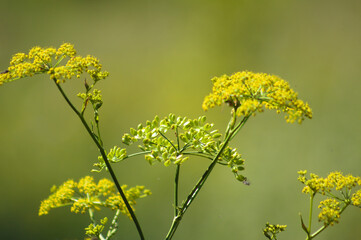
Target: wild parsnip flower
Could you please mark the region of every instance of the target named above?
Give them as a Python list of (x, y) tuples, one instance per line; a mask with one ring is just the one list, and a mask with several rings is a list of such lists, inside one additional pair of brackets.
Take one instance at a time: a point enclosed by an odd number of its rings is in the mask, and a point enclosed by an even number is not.
[(310, 175), (311, 179), (307, 180), (303, 173), (306, 173), (306, 171), (302, 172), (300, 171), (299, 173), (300, 175), (298, 180), (305, 184), (306, 185), (303, 189), (302, 192), (308, 194), (314, 194), (319, 192), (324, 195), (326, 193), (325, 192), (329, 191), (332, 187), (324, 178), (320, 178), (318, 175), (311, 173)]
[[(353, 194), (351, 198), (352, 204), (353, 205), (357, 207), (360, 207), (361, 209), (361, 189), (359, 190), (355, 193)], [(359, 185), (361, 185), (360, 183)]]
[[(7, 70), (0, 74), (0, 85), (5, 82), (9, 82), (21, 78), (30, 77), (36, 74), (46, 73), (50, 75), (50, 78), (55, 80), (59, 83), (74, 77), (80, 78), (83, 73), (88, 73), (92, 79), (96, 82), (107, 77), (109, 72), (101, 71), (102, 67), (97, 58), (89, 55), (86, 57), (76, 56), (76, 52), (73, 45), (68, 43), (64, 43), (57, 49), (51, 47), (47, 48), (42, 48), (38, 46), (31, 48), (28, 54), (22, 53), (18, 53), (13, 56), (10, 62), (10, 65)], [(59, 65), (65, 58), (69, 58), (65, 65)]]
[(255, 73), (247, 71), (234, 73), (232, 76), (225, 75), (218, 77), (212, 79), (213, 86), (212, 93), (205, 97), (202, 107), (205, 111), (211, 108), (227, 103), (235, 109), (238, 116), (254, 115), (257, 112), (261, 112), (265, 109), (275, 109), (277, 113), (284, 112), (287, 114), (285, 118), (288, 122), (292, 123), (296, 121), (300, 123), (306, 118), (312, 118), (312, 111), (308, 104), (297, 98), (297, 93), (292, 90), (287, 82), (276, 76), (263, 73)]
[(350, 190), (358, 185), (361, 185), (361, 178), (359, 177), (355, 177), (349, 174), (350, 175), (343, 176), (341, 172), (339, 172), (335, 171), (337, 172), (332, 172), (328, 175), (327, 180), (327, 181), (331, 187), (332, 186), (335, 187), (336, 190), (341, 190), (344, 188)]
[(323, 222), (326, 226), (330, 225), (334, 225), (334, 223), (338, 223), (341, 214), (349, 204), (360, 208), (361, 202), (361, 189), (352, 194), (352, 191), (357, 187), (361, 186), (361, 178), (350, 175), (344, 175), (340, 172), (336, 171), (331, 173), (325, 178), (319, 177), (318, 175), (311, 173), (310, 175), (311, 179), (306, 178), (307, 170), (304, 171), (299, 171), (298, 173), (299, 175), (298, 180), (305, 185), (302, 192), (308, 194), (312, 197), (319, 193), (328, 196), (328, 198), (320, 202), (319, 207), (321, 211), (318, 216), (320, 222)]
[(340, 202), (334, 199), (330, 199), (328, 198), (327, 200), (321, 201), (318, 207), (322, 209), (318, 216), (320, 222), (324, 222), (325, 225), (334, 225), (334, 223), (338, 223), (338, 219), (340, 218)]
[(75, 193), (74, 188), (76, 188), (77, 183), (72, 180), (69, 180), (65, 182), (60, 186), (58, 188), (55, 186), (52, 187), (51, 192), (53, 192), (46, 200), (42, 201), (40, 207), (39, 212), (39, 216), (48, 214), (50, 210), (50, 209), (69, 205), (72, 203), (72, 199)]
[[(39, 211), (39, 215), (45, 215), (49, 213), (50, 209), (65, 206), (71, 206), (71, 212), (78, 213), (86, 213), (89, 209), (100, 210), (100, 207), (106, 207), (114, 210), (116, 209), (120, 209), (122, 213), (130, 217), (126, 207), (123, 201), (112, 182), (106, 178), (102, 179), (97, 183), (95, 183), (93, 177), (87, 176), (76, 182), (69, 180), (67, 181), (59, 187), (52, 187), (52, 193), (48, 198), (41, 202)], [(122, 188), (128, 200), (130, 205), (135, 205), (137, 199), (148, 196), (152, 193), (143, 186), (138, 186), (128, 189), (126, 185), (123, 185)]]
[(305, 175), (306, 175), (307, 171), (298, 171), (299, 176), (298, 180), (307, 186), (303, 188), (302, 192), (311, 194), (319, 192), (323, 195), (330, 193), (333, 189), (337, 191), (347, 190), (351, 190), (357, 186), (361, 186), (361, 177), (355, 177), (349, 174), (345, 176), (340, 172), (336, 171), (331, 173), (325, 178), (319, 177), (318, 175), (311, 173), (310, 175), (311, 179), (307, 179)]
[[(143, 187), (145, 186), (138, 186), (128, 189), (127, 190), (127, 185), (123, 185), (122, 188), (125, 193), (126, 196), (130, 205), (136, 205), (135, 199), (146, 197), (152, 193), (148, 190)], [(119, 194), (108, 197), (105, 202), (105, 206), (112, 209), (113, 210), (119, 209), (122, 213), (126, 215), (131, 219), (131, 215), (129, 213), (121, 197)], [(133, 206), (132, 207), (133, 211), (134, 210)]]
[(71, 212), (84, 214), (85, 213), (86, 213), (88, 209), (92, 208), (93, 209), (100, 210), (100, 208), (96, 205), (93, 203), (99, 201), (99, 199), (92, 197), (91, 199), (89, 198), (83, 198), (75, 199), (73, 200), (73, 204), (71, 207)]

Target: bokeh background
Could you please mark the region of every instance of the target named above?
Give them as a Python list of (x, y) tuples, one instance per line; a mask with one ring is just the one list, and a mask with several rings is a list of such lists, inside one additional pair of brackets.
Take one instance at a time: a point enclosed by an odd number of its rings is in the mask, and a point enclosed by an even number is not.
[[(300, 1), (286, 0), (188, 1), (156, 0), (150, 1), (36, 0), (30, 1), (2, 0), (0, 19), (0, 69), (5, 70), (13, 53), (26, 51), (36, 45), (57, 47), (64, 42), (74, 43), (80, 55), (92, 54), (100, 59), (105, 69), (111, 73), (110, 77), (98, 85), (103, 92), (105, 102), (101, 110), (102, 132), (107, 149), (119, 143), (123, 132), (157, 115), (164, 117), (170, 112), (192, 118), (205, 114), (223, 132), (229, 117), (229, 110), (226, 106), (204, 113), (201, 108), (202, 99), (211, 91), (210, 78), (243, 70), (275, 74), (287, 80), (303, 100), (309, 102), (314, 112), (314, 119), (305, 121), (302, 125), (286, 123), (281, 115), (271, 112), (260, 114), (250, 120), (231, 145), (238, 148), (246, 160), (246, 174), (252, 185), (246, 186), (237, 182), (227, 168), (218, 166), (185, 216), (173, 239), (264, 239), (261, 231), (266, 221), (288, 225), (288, 230), (280, 235), (280, 239), (305, 239), (300, 226), (299, 211), (307, 218), (308, 196), (301, 194), (302, 185), (297, 181), (297, 171), (304, 168), (323, 176), (334, 170), (361, 176), (361, 113), (360, 102), (361, 80), (361, 0), (340, 1), (336, 0)], [(0, 190), (0, 225), (1, 239), (71, 240), (84, 238), (83, 228), (90, 224), (86, 215), (73, 215), (68, 209), (57, 209), (42, 217), (37, 216), (40, 201), (48, 196), (50, 187), (71, 178), (75, 180), (89, 174), (98, 153), (79, 121), (61, 97), (48, 77), (35, 77), (30, 79), (22, 79), (0, 87), (1, 116), (0, 121)], [(129, 185), (145, 185), (154, 192), (150, 198), (139, 200), (136, 212), (147, 239), (163, 239), (170, 225), (172, 217), (172, 194), (174, 167), (150, 166), (141, 156), (114, 166), (120, 181)], [(319, 240), (359, 239), (361, 235), (361, 211), (350, 207), (342, 216), (340, 223), (321, 234)], [(206, 167), (207, 161), (194, 160), (186, 162), (181, 173), (181, 193), (184, 198)], [(135, 227), (125, 216), (120, 219), (119, 233), (115, 239), (138, 239)], [(73, 95), (82, 90), (81, 81), (69, 81), (63, 86)], [(92, 174), (98, 179), (108, 174)]]

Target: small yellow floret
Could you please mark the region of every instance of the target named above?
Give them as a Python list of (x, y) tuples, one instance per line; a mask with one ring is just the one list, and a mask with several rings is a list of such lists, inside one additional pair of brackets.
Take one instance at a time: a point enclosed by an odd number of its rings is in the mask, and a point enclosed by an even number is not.
[(352, 205), (359, 207), (361, 207), (361, 190), (358, 190), (357, 192), (353, 194), (351, 199), (352, 203)]

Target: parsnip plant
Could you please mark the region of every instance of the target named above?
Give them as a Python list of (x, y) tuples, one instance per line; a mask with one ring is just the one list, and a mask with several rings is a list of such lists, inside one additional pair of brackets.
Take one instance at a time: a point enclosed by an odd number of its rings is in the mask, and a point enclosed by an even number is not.
[[(230, 172), (241, 184), (250, 185), (243, 173), (245, 161), (235, 147), (229, 146), (232, 140), (252, 117), (266, 109), (274, 110), (278, 113), (284, 113), (286, 121), (290, 123), (301, 123), (307, 118), (312, 119), (312, 112), (308, 104), (298, 98), (297, 94), (286, 81), (276, 76), (263, 73), (256, 73), (245, 71), (236, 73), (230, 76), (226, 75), (212, 79), (213, 86), (212, 91), (204, 100), (202, 107), (206, 111), (211, 108), (225, 104), (230, 106), (230, 119), (224, 134), (214, 128), (214, 124), (207, 122), (205, 115), (195, 119), (170, 114), (163, 118), (155, 116), (153, 120), (136, 125), (123, 135), (122, 141), (107, 151), (105, 150), (100, 127), (100, 109), (103, 104), (101, 90), (94, 88), (98, 82), (108, 77), (108, 72), (103, 71), (98, 59), (92, 56), (82, 57), (77, 55), (73, 45), (65, 43), (57, 49), (34, 47), (27, 54), (19, 53), (14, 55), (8, 68), (0, 74), (0, 85), (18, 79), (47, 73), (68, 105), (78, 117), (101, 154), (94, 166), (93, 172), (108, 171), (112, 180), (102, 179), (97, 184), (91, 176), (86, 176), (78, 181), (68, 180), (58, 187), (54, 186), (49, 197), (41, 202), (39, 215), (47, 215), (52, 208), (69, 206), (73, 213), (88, 213), (91, 222), (85, 229), (85, 234), (94, 239), (111, 239), (117, 231), (117, 221), (120, 214), (126, 215), (133, 221), (141, 240), (146, 238), (134, 212), (134, 207), (137, 199), (147, 197), (152, 193), (143, 186), (128, 187), (119, 183), (111, 165), (118, 164), (135, 156), (144, 155), (145, 160), (151, 164), (160, 163), (166, 166), (175, 165), (173, 210), (174, 214), (169, 230), (165, 235), (165, 239), (172, 239), (184, 215), (204, 185), (216, 164), (230, 168)], [(361, 207), (361, 190), (357, 189), (361, 184), (360, 178), (349, 175), (345, 176), (337, 172), (332, 173), (325, 179), (311, 173), (311, 179), (306, 179), (306, 171), (299, 171), (299, 180), (305, 185), (303, 192), (310, 195), (310, 213), (307, 227), (301, 216), (301, 226), (306, 234), (306, 239), (313, 239), (328, 227), (339, 221), (340, 214), (349, 206)], [(192, 164), (191, 157), (200, 157), (209, 160), (209, 166), (199, 178), (192, 190), (185, 199), (179, 199), (178, 191), (179, 187), (180, 170), (183, 164)], [(76, 104), (71, 101), (62, 87), (65, 82), (74, 78), (81, 79), (85, 90), (77, 95), (81, 101)], [(321, 212), (318, 219), (323, 225), (313, 233), (311, 229), (314, 196), (319, 193), (328, 196), (326, 200), (320, 202)], [(267, 223), (263, 233), (267, 239), (277, 239), (277, 234), (285, 230), (286, 225), (275, 225)], [(96, 212), (104, 208), (111, 208), (115, 214), (110, 218), (97, 219)], [(139, 151), (130, 153), (127, 146), (138, 143)], [(86, 111), (93, 112), (93, 118), (88, 120), (83, 116)]]

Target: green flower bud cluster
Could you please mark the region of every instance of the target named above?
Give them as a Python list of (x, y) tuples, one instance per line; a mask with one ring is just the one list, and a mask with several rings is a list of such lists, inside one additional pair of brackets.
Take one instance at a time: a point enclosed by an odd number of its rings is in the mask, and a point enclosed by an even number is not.
[[(92, 93), (91, 92), (83, 93), (78, 93), (78, 95), (77, 96), (83, 100), (82, 113), (84, 112), (89, 102), (90, 102), (93, 108), (97, 120), (99, 120), (98, 109), (103, 105), (102, 94), (101, 96), (101, 91), (97, 89), (94, 89)], [(90, 88), (89, 89), (90, 91)]]
[(263, 234), (269, 239), (272, 240), (276, 240), (277, 238), (277, 236), (276, 235), (286, 230), (287, 225), (282, 225), (276, 224), (278, 225), (269, 224), (267, 221), (266, 226), (263, 230)]
[(86, 228), (85, 229), (87, 235), (93, 237), (98, 237), (104, 229), (104, 225), (106, 224), (108, 220), (106, 216), (105, 218), (101, 219), (100, 222), (102, 224), (94, 224), (92, 223)]
[[(157, 116), (151, 121), (147, 121), (145, 125), (139, 124), (137, 129), (131, 128), (129, 133), (123, 134), (122, 141), (125, 145), (130, 145), (137, 142), (141, 143), (138, 147), (143, 151), (137, 154), (144, 154), (147, 161), (152, 165), (156, 162), (160, 162), (167, 166), (174, 164), (176, 165), (184, 163), (191, 156), (197, 156), (212, 160), (218, 152), (222, 146), (221, 135), (217, 130), (213, 130), (213, 124), (205, 122), (207, 117), (203, 116), (196, 119), (189, 119), (185, 117), (176, 117), (173, 113), (162, 119)], [(223, 152), (218, 161), (219, 164), (229, 166), (238, 180), (243, 181), (246, 179), (238, 173), (243, 170), (244, 160), (236, 149), (227, 147)], [(127, 155), (127, 149), (116, 146), (109, 151), (107, 158), (113, 163), (121, 161), (136, 154)], [(102, 170), (105, 166), (103, 159), (99, 157), (99, 162), (94, 165), (100, 169), (98, 171)]]

